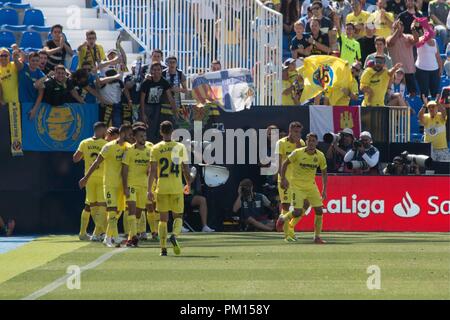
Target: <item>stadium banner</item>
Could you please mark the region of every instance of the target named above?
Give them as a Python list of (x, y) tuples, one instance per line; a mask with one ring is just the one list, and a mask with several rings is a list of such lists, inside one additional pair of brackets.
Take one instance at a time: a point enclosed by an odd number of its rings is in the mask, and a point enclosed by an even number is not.
[(98, 119), (98, 104), (65, 104), (61, 106), (52, 106), (42, 103), (34, 119), (30, 121), (27, 115), (33, 105), (30, 103), (25, 103), (22, 108), (23, 146), (24, 151), (75, 151), (81, 141), (93, 135), (93, 125)]
[(192, 95), (201, 107), (202, 106), (208, 103), (215, 102), (226, 112), (238, 112), (250, 108), (254, 100), (255, 90), (250, 70), (246, 69), (237, 68), (231, 69), (213, 72), (209, 72), (195, 77), (192, 83)]
[[(450, 176), (328, 176), (327, 198), (324, 202), (324, 208), (323, 231), (375, 231), (398, 232), (450, 232), (450, 192), (449, 188)], [(314, 231), (314, 213), (312, 208), (296, 227), (301, 231)], [(320, 190), (322, 190), (321, 176), (317, 176), (316, 180)]]
[(351, 69), (350, 68), (348, 62), (337, 57), (325, 55), (315, 55), (304, 59), (304, 64), (301, 70), (304, 80), (304, 89), (300, 101), (303, 103), (315, 97), (329, 88), (342, 88), (348, 86), (352, 81)]
[(355, 137), (359, 137), (361, 130), (361, 108), (358, 106), (309, 106), (310, 131), (319, 135), (319, 141), (323, 141), (323, 135), (330, 132), (337, 133), (341, 131), (345, 128), (349, 128), (352, 129)]
[(8, 103), (9, 119), (10, 128), (11, 144), (11, 152), (12, 156), (23, 156), (22, 130), (21, 121), (21, 115), (20, 110), (21, 108), (19, 103)]

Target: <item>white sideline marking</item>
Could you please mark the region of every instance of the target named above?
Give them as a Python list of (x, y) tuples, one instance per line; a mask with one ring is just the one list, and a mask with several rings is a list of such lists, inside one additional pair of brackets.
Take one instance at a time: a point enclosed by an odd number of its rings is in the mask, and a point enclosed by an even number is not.
[[(66, 281), (72, 274), (68, 274), (59, 278), (53, 282), (43, 288), (36, 291), (28, 296), (21, 299), (22, 300), (35, 300), (53, 291), (62, 285), (66, 283)], [(109, 259), (114, 255), (123, 252), (129, 248), (121, 248), (104, 254), (95, 260), (85, 266), (81, 267), (81, 273), (88, 270), (95, 268)]]

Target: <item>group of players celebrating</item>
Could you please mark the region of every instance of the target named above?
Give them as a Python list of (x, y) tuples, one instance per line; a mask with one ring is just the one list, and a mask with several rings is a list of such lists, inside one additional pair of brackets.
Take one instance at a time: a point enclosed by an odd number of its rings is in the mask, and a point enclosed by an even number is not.
[[(79, 182), (80, 189), (86, 187), (86, 203), (81, 217), (80, 240), (89, 240), (86, 232), (90, 216), (94, 219), (95, 227), (91, 240), (102, 240), (109, 247), (120, 247), (120, 243), (117, 223), (123, 212), (124, 230), (128, 237), (123, 244), (129, 247), (136, 247), (139, 240), (146, 240), (146, 219), (154, 240), (159, 240), (161, 247), (161, 256), (167, 256), (168, 227), (167, 227), (169, 212), (172, 212), (173, 220), (172, 234), (169, 239), (177, 256), (181, 251), (177, 239), (183, 225), (184, 193), (190, 193), (190, 180), (187, 151), (183, 144), (171, 140), (173, 125), (168, 120), (160, 123), (161, 142), (154, 145), (146, 140), (147, 126), (143, 123), (139, 122), (132, 125), (124, 124), (115, 133), (102, 122), (94, 124), (94, 137), (83, 140), (74, 156), (75, 162), (85, 159), (85, 175)], [(187, 186), (183, 187), (183, 175)]]
[[(80, 189), (86, 187), (86, 202), (81, 217), (80, 240), (103, 241), (107, 247), (119, 247), (122, 243), (119, 239), (117, 223), (123, 212), (124, 230), (128, 237), (122, 244), (128, 247), (137, 247), (139, 240), (147, 240), (146, 227), (148, 221), (153, 240), (159, 240), (162, 256), (167, 256), (167, 239), (171, 242), (175, 254), (179, 255), (181, 250), (177, 239), (183, 226), (184, 194), (190, 192), (190, 179), (187, 150), (183, 144), (172, 140), (173, 124), (169, 121), (164, 121), (160, 125), (161, 142), (154, 145), (146, 140), (147, 127), (142, 121), (132, 125), (124, 124), (119, 129), (106, 127), (105, 123), (97, 122), (94, 126), (94, 136), (82, 141), (74, 156), (74, 162), (85, 161), (85, 175), (79, 182)], [(276, 149), (279, 159), (278, 183), (281, 207), (281, 212), (276, 225), (277, 231), (284, 231), (284, 241), (289, 242), (297, 241), (294, 229), (310, 205), (315, 209), (314, 233), (314, 242), (321, 244), (326, 242), (320, 238), (322, 227), (323, 201), (326, 197), (327, 179), (325, 155), (317, 149), (318, 137), (313, 133), (308, 134), (305, 142), (301, 139), (302, 125), (298, 122), (290, 123), (288, 136), (279, 140)], [(315, 176), (318, 168), (322, 171), (323, 189), (321, 195), (315, 181)], [(86, 231), (91, 215), (96, 226), (91, 237)], [(168, 219), (171, 211), (173, 219), (172, 235), (168, 238)]]

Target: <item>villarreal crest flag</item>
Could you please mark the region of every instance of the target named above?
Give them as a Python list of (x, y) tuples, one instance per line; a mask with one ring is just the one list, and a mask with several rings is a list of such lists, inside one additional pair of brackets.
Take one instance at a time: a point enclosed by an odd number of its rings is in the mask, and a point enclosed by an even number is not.
[(316, 55), (304, 59), (303, 73), (304, 81), (304, 89), (300, 101), (303, 103), (315, 97), (322, 92), (332, 87), (346, 87), (348, 83), (350, 83), (352, 78), (351, 71), (347, 61), (341, 59), (333, 56), (323, 55)]

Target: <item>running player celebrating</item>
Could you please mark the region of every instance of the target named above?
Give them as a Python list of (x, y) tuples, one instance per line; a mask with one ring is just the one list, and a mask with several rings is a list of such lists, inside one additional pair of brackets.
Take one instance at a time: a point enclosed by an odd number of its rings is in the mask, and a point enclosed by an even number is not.
[(124, 196), (121, 175), (121, 170), (123, 155), (126, 149), (130, 147), (128, 141), (132, 141), (132, 129), (131, 125), (125, 124), (119, 128), (119, 138), (105, 144), (100, 153), (85, 175), (79, 182), (80, 189), (81, 188), (85, 187), (90, 177), (103, 161), (105, 162), (103, 176), (104, 194), (106, 199), (107, 209), (107, 226), (105, 244), (109, 247), (114, 247), (113, 238), (114, 236), (118, 241), (118, 232), (117, 223), (119, 216), (118, 212), (124, 211)]
[[(301, 138), (301, 134), (303, 127), (300, 122), (291, 122), (289, 126), (289, 131), (288, 136), (278, 140), (275, 153), (278, 154), (279, 159), (278, 174), (278, 189), (281, 206), (281, 214), (283, 217), (277, 221), (277, 231), (281, 231), (284, 224), (284, 220), (288, 220), (290, 222), (286, 226), (289, 230), (288, 234), (289, 234), (288, 240), (295, 240), (295, 236), (294, 229), (301, 217), (293, 217), (289, 210), (292, 200), (292, 193), (289, 188), (283, 189), (281, 185), (281, 165), (294, 150), (305, 146), (305, 142)], [(287, 170), (286, 177), (288, 181), (291, 179), (292, 167)]]
[[(167, 224), (169, 211), (171, 211), (174, 219), (173, 226), (173, 233), (170, 239), (175, 254), (180, 255), (180, 248), (176, 238), (181, 232), (182, 222), (182, 217), (184, 209), (184, 201), (182, 175), (184, 176), (187, 185), (184, 192), (189, 192), (190, 180), (187, 151), (184, 145), (171, 140), (173, 128), (171, 121), (163, 121), (160, 125), (160, 130), (163, 140), (154, 146), (151, 155), (151, 164), (148, 185), (148, 199), (153, 202), (156, 197), (156, 210), (160, 215), (160, 221), (158, 225), (158, 231), (160, 239), (161, 251), (161, 256), (167, 256), (167, 251), (166, 247), (167, 239)], [(154, 181), (156, 177), (158, 179), (155, 192), (156, 196), (153, 194), (152, 187)]]
[[(95, 225), (93, 235), (90, 239), (94, 241), (99, 241), (101, 234), (105, 233), (106, 223), (106, 204), (103, 189), (103, 166), (101, 165), (98, 169), (94, 171), (86, 186), (86, 194), (85, 207), (82, 212), (79, 239), (82, 240), (89, 240), (88, 236), (86, 232), (90, 216), (92, 215)], [(86, 139), (81, 142), (77, 150), (73, 156), (74, 163), (77, 163), (83, 159), (84, 159), (85, 174), (87, 173), (92, 164), (97, 158), (102, 148), (108, 142), (104, 140), (107, 128), (106, 124), (102, 122), (96, 122), (94, 125), (94, 136)]]
[[(281, 185), (283, 189), (291, 188), (292, 196), (292, 205), (294, 206), (293, 217), (299, 217), (304, 215), (303, 206), (305, 200), (308, 200), (315, 212), (314, 233), (314, 242), (320, 244), (326, 243), (319, 237), (322, 229), (323, 213), (323, 202), (326, 198), (327, 180), (327, 168), (325, 156), (322, 152), (316, 149), (318, 142), (317, 134), (311, 133), (307, 134), (306, 147), (297, 149), (291, 153), (283, 164), (281, 170)], [(317, 168), (320, 168), (322, 174), (323, 188), (321, 195), (316, 184), (315, 179)], [(285, 241), (290, 241), (288, 229), (285, 225), (289, 223), (289, 220), (284, 220), (281, 215), (280, 218), (284, 223)], [(290, 182), (286, 176), (286, 172), (290, 166), (293, 167)]]
[(124, 193), (126, 197), (129, 215), (128, 218), (129, 229), (127, 245), (129, 247), (133, 246), (136, 247), (138, 243), (137, 231), (138, 227), (138, 222), (141, 218), (141, 214), (145, 209), (147, 201), (147, 191), (148, 173), (151, 149), (146, 147), (146, 127), (133, 127), (133, 134), (136, 142), (125, 153), (122, 162), (122, 180)]

